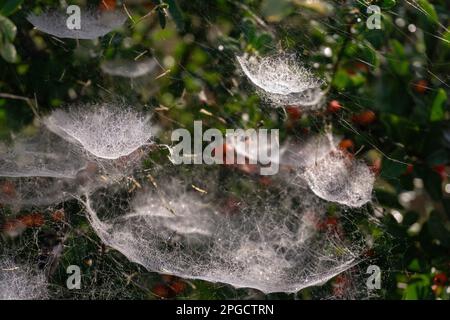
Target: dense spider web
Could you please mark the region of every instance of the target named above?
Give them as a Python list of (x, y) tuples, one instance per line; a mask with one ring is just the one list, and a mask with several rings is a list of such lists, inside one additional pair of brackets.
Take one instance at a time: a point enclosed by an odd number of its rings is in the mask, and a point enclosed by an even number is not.
[(47, 285), (47, 280), (44, 274), (31, 265), (23, 264), (18, 264), (13, 261), (11, 257), (4, 256), (0, 260), (0, 300), (25, 300), (46, 299), (48, 298)]
[[(118, 196), (102, 192), (88, 197), (85, 203), (91, 224), (105, 243), (121, 252), (131, 260), (142, 265), (151, 271), (173, 274), (181, 277), (227, 283), (237, 287), (255, 288), (267, 293), (274, 292), (296, 292), (305, 287), (321, 284), (357, 263), (359, 254), (364, 246), (360, 243), (350, 243), (345, 241), (336, 230), (317, 230), (326, 213), (326, 204), (305, 188), (298, 185), (280, 185), (264, 194), (254, 183), (248, 187), (256, 188), (258, 192), (243, 196), (226, 189), (227, 181), (218, 182), (218, 173), (211, 170), (204, 172), (185, 172), (186, 178), (166, 170), (155, 173), (153, 189), (142, 183), (142, 189), (125, 204), (117, 205)], [(201, 184), (189, 180), (197, 180), (202, 177)], [(242, 178), (241, 183), (253, 183)]]
[(101, 186), (113, 183), (127, 176), (141, 160), (145, 150), (151, 143), (152, 131), (147, 119), (135, 111), (124, 107), (120, 109), (113, 103), (106, 105), (84, 105), (82, 109), (78, 106), (72, 107), (67, 111), (57, 110), (41, 120), (41, 127), (34, 136), (17, 138), (9, 145), (3, 145), (4, 153), (0, 162), (0, 175), (2, 179), (3, 191), (0, 196), (0, 201), (5, 204), (10, 204), (17, 208), (34, 205), (39, 206), (52, 204), (72, 197), (80, 193), (91, 192)]
[(91, 11), (81, 10), (81, 19), (80, 29), (69, 29), (66, 25), (69, 16), (64, 12), (56, 11), (50, 11), (37, 15), (31, 13), (28, 17), (29, 22), (33, 24), (38, 30), (55, 36), (61, 38), (86, 39), (94, 39), (103, 36), (122, 25), (126, 20), (126, 15), (121, 12), (112, 12), (108, 11), (99, 13), (95, 11)]
[(320, 80), (308, 70), (297, 62), (294, 56), (285, 54), (281, 55), (260, 58), (250, 57), (236, 57), (244, 73), (261, 94), (276, 106), (294, 105), (310, 109), (318, 108), (323, 97)]

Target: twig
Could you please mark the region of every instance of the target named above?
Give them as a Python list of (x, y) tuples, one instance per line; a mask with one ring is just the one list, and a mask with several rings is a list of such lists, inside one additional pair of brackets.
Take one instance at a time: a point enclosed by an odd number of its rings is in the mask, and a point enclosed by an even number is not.
[(38, 107), (36, 95), (35, 95), (34, 99), (35, 101), (33, 105), (33, 100), (27, 97), (21, 96), (16, 95), (7, 93), (0, 93), (0, 98), (17, 100), (24, 101), (26, 102), (31, 109), (34, 115), (38, 118), (40, 118), (38, 112)]

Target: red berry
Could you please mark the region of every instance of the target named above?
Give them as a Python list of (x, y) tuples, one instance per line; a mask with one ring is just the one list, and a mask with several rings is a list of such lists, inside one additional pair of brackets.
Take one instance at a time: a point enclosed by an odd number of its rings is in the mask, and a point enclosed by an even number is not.
[(342, 107), (338, 100), (333, 100), (329, 102), (328, 107), (328, 111), (332, 113), (338, 112)]
[(351, 68), (347, 68), (349, 69), (346, 69), (347, 74), (350, 76), (352, 76), (356, 75), (356, 73), (355, 69)]
[(59, 222), (63, 221), (65, 217), (65, 214), (63, 209), (59, 209), (61, 210), (57, 210), (53, 212), (51, 216), (54, 221)]
[(369, 68), (368, 68), (367, 64), (363, 63), (359, 61), (355, 63), (354, 67), (358, 70), (365, 73), (369, 72)]
[(348, 151), (350, 152), (354, 150), (354, 144), (352, 140), (348, 139), (345, 139), (340, 142), (338, 148), (344, 151)]
[(18, 220), (22, 222), (25, 226), (30, 227), (39, 227), (43, 225), (44, 224), (44, 220), (42, 214), (38, 213), (32, 213), (18, 218)]
[(376, 116), (374, 112), (369, 110), (368, 110), (361, 113), (357, 114), (352, 117), (352, 121), (357, 124), (364, 126), (366, 126), (372, 123), (376, 120)]
[(7, 220), (3, 225), (0, 225), (2, 232), (3, 232), (10, 237), (14, 238), (18, 236), (24, 232), (27, 228), (27, 226), (21, 221), (17, 219)]
[(171, 297), (173, 293), (172, 291), (167, 285), (163, 284), (156, 284), (152, 289), (151, 291), (158, 297), (162, 299)]
[(432, 170), (439, 174), (442, 180), (443, 180), (447, 177), (446, 166), (443, 164), (439, 164), (441, 165), (437, 165), (433, 166)]
[(406, 169), (404, 173), (404, 175), (408, 175), (412, 174), (413, 170), (414, 170), (414, 166), (412, 164), (408, 164)]
[(327, 221), (325, 222), (327, 226), (336, 226), (338, 221), (337, 222), (337, 218), (335, 217), (329, 217), (325, 220)]
[(443, 286), (447, 283), (448, 279), (445, 273), (439, 273), (435, 275), (433, 279), (433, 283), (438, 286)]
[(413, 88), (416, 93), (423, 94), (427, 91), (428, 87), (428, 85), (427, 81), (422, 79), (413, 84)]
[(116, 0), (101, 0), (100, 5), (100, 10), (105, 11), (110, 10), (114, 10), (116, 6)]
[(333, 292), (334, 296), (339, 297), (343, 297), (349, 288), (351, 284), (351, 281), (348, 276), (341, 274), (336, 277), (332, 286), (333, 288)]
[(317, 228), (321, 231), (326, 231), (331, 230), (336, 228), (338, 224), (338, 221), (336, 217), (327, 217), (326, 219), (318, 223)]
[(184, 281), (178, 280), (170, 285), (170, 287), (173, 291), (175, 294), (179, 294), (183, 292), (186, 288), (186, 283)]
[(287, 108), (286, 106), (286, 111), (289, 116), (289, 120), (290, 119), (294, 121), (297, 120), (301, 118), (301, 112), (299, 107), (295, 106), (288, 106)]

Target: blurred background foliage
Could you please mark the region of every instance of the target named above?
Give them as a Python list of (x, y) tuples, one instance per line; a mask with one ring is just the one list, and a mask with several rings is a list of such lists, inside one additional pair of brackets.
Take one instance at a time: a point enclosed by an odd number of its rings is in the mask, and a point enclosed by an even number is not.
[[(300, 0), (190, 0), (68, 1), (88, 8), (126, 10), (131, 15), (123, 27), (97, 40), (58, 39), (38, 31), (26, 19), (27, 14), (65, 5), (65, 1), (39, 0), (35, 1), (0, 0), (0, 136), (4, 141), (33, 128), (37, 116), (72, 103), (121, 100), (154, 114), (153, 119), (161, 129), (160, 142), (169, 143), (171, 129), (181, 127), (192, 128), (194, 120), (202, 120), (204, 126), (219, 128), (279, 128), (282, 139), (323, 129), (323, 122), (332, 123), (334, 131), (342, 137), (341, 147), (366, 159), (378, 175), (371, 212), (378, 222), (367, 221), (367, 217), (352, 211), (354, 223), (371, 234), (375, 245), (366, 262), (382, 268), (382, 288), (374, 296), (384, 299), (449, 299), (450, 291), (447, 276), (450, 270), (450, 183), (448, 176), (450, 157), (450, 131), (448, 106), (450, 59), (449, 3), (445, 0), (316, 1)], [(65, 249), (53, 278), (55, 296), (70, 298), (78, 293), (64, 292), (65, 267), (79, 260), (83, 267), (84, 297), (101, 298), (114, 297), (200, 299), (265, 297), (256, 291), (235, 290), (227, 286), (151, 274), (100, 245), (78, 206), (71, 204), (64, 208), (66, 224), (54, 217), (55, 212), (41, 212), (43, 223), (37, 223), (18, 239), (2, 240), (5, 246), (20, 248), (27, 244), (41, 256), (45, 256), (45, 248), (52, 248), (61, 233), (66, 235)], [(246, 52), (264, 55), (283, 50), (299, 54), (306, 67), (312, 69), (329, 84), (326, 109), (322, 112), (307, 114), (294, 107), (274, 110), (261, 101), (241, 75), (234, 56)], [(100, 68), (101, 62), (115, 58), (132, 59), (152, 56), (161, 67), (146, 79), (124, 79), (103, 74)], [(380, 5), (383, 25), (380, 30), (367, 28), (367, 5)], [(351, 285), (345, 274), (330, 281), (326, 286), (339, 298), (338, 288)], [(308, 299), (316, 297), (317, 288), (302, 290), (296, 297)], [(270, 295), (269, 298), (292, 298), (292, 295)], [(29, 242), (37, 236), (39, 246)]]

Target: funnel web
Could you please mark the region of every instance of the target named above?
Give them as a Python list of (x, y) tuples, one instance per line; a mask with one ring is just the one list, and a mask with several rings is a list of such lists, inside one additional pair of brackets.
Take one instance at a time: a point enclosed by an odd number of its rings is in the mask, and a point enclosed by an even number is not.
[(258, 289), (266, 293), (275, 292), (295, 292), (303, 288), (321, 284), (357, 263), (361, 246), (346, 241), (337, 233), (331, 230), (319, 231), (316, 224), (326, 215), (326, 204), (306, 189), (287, 187), (290, 191), (284, 190), (277, 201), (270, 201), (270, 194), (253, 194), (239, 199), (233, 209), (223, 204), (224, 195), (238, 197), (224, 190), (224, 186), (215, 183), (217, 176), (200, 174), (208, 190), (202, 193), (191, 187), (192, 183), (172, 174), (157, 182), (158, 188), (145, 187), (129, 199), (126, 205), (117, 203), (119, 196), (99, 192), (87, 197), (84, 203), (92, 226), (103, 241), (123, 254), (132, 261), (142, 265), (149, 270), (176, 275), (184, 278), (226, 283), (238, 288), (246, 287)]
[(321, 106), (321, 102), (324, 95), (321, 89), (322, 81), (319, 79), (297, 61), (296, 56), (291, 54), (280, 54), (266, 57), (246, 56), (236, 57), (242, 70), (251, 83), (257, 88), (257, 92), (271, 103), (274, 107), (282, 107), (291, 105), (300, 107), (305, 110), (312, 110), (317, 109)]
[(70, 111), (57, 110), (44, 120), (44, 122), (48, 129), (56, 133), (70, 142), (80, 143), (81, 147), (96, 157), (106, 159), (117, 159), (124, 156), (128, 156), (141, 147), (148, 144), (152, 135), (152, 131), (148, 118), (142, 116), (128, 108), (114, 105), (102, 104), (98, 105), (86, 105), (78, 107), (73, 107)]
[(32, 13), (27, 17), (28, 21), (36, 28), (41, 31), (59, 38), (86, 39), (95, 39), (103, 36), (123, 25), (126, 19), (126, 15), (119, 11), (108, 11), (100, 12), (88, 10), (81, 10), (80, 15), (80, 22), (81, 29), (69, 29), (66, 24), (69, 16), (65, 12), (59, 11), (48, 11), (40, 15)]

